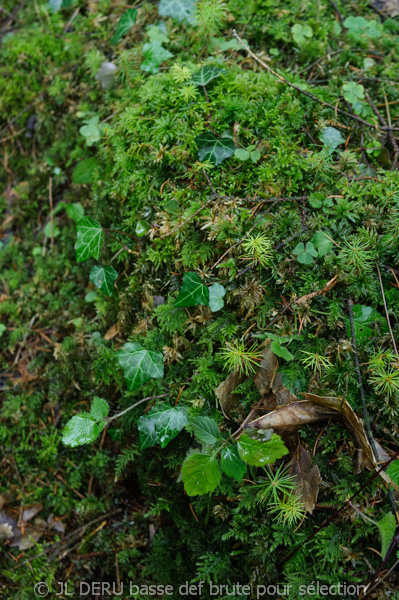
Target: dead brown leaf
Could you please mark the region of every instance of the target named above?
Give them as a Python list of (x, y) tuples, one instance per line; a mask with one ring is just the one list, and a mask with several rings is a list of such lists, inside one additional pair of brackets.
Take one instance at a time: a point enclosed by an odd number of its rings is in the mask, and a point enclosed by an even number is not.
[(225, 381), (224, 381), (215, 389), (215, 393), (218, 399), (223, 413), (226, 417), (237, 406), (239, 399), (238, 395), (233, 394), (234, 389), (243, 382), (246, 378), (245, 374), (236, 371), (229, 374)]
[(294, 402), (281, 406), (265, 415), (253, 421), (244, 427), (249, 428), (258, 428), (267, 429), (271, 428), (275, 430), (279, 433), (293, 433), (297, 431), (307, 424), (314, 423), (326, 420), (336, 415), (336, 411), (319, 406), (313, 402), (305, 400), (297, 400)]
[(314, 509), (317, 498), (321, 478), (319, 469), (317, 465), (312, 466), (312, 461), (308, 452), (300, 444), (296, 450), (293, 459), (290, 471), (292, 475), (296, 476), (297, 484), (297, 490), (302, 499), (307, 512), (312, 513)]
[(277, 372), (279, 365), (276, 355), (271, 351), (271, 340), (266, 340), (265, 347), (262, 352), (262, 359), (260, 363), (260, 368), (257, 372), (254, 378), (255, 385), (261, 395), (265, 396), (272, 392), (274, 399), (269, 397), (265, 405), (269, 408), (273, 408), (287, 404), (297, 400), (296, 396), (289, 391), (282, 383), (281, 375)]
[(115, 324), (108, 329), (104, 336), (104, 340), (108, 341), (112, 339), (118, 335), (119, 331), (119, 323)]

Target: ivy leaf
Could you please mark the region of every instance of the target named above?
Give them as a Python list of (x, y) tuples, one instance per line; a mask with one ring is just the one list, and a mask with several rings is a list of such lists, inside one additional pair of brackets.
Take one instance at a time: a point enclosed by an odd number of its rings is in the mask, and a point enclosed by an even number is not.
[(171, 406), (167, 403), (160, 403), (153, 407), (147, 415), (141, 416), (138, 422), (138, 427), (140, 434), (140, 444), (142, 449), (152, 446), (159, 443), (162, 449), (173, 439), (178, 435), (178, 434), (188, 423), (186, 411), (185, 407)]
[(191, 82), (199, 86), (206, 86), (209, 82), (218, 77), (223, 73), (225, 73), (225, 70), (215, 66), (207, 65), (200, 69), (200, 70), (193, 74)]
[(61, 9), (63, 2), (63, 0), (49, 0), (49, 5), (48, 3), (49, 8), (53, 13), (57, 12)]
[(102, 227), (97, 221), (90, 217), (84, 217), (77, 225), (77, 239), (75, 244), (76, 256), (77, 262), (82, 262), (91, 257), (99, 260), (101, 249), (104, 239), (104, 233)]
[(215, 283), (209, 288), (209, 306), (211, 311), (216, 312), (222, 309), (224, 305), (224, 301), (223, 298), (226, 294), (226, 290), (221, 284)]
[(160, 378), (164, 376), (163, 357), (160, 352), (152, 350), (146, 350), (140, 343), (126, 343), (115, 355), (118, 362), (122, 368), (127, 385), (129, 391), (133, 391), (143, 384), (151, 378)]
[(94, 397), (93, 400), (90, 411), (90, 414), (96, 421), (106, 418), (109, 412), (109, 406), (108, 402), (104, 399), (99, 397)]
[(195, 19), (194, 14), (195, 14), (196, 0), (161, 0), (159, 4), (158, 11), (160, 15), (164, 16), (168, 16), (180, 21), (186, 20), (193, 24)]
[(199, 276), (194, 272), (189, 272), (183, 274), (183, 284), (180, 290), (180, 292), (174, 304), (177, 307), (188, 307), (198, 305), (209, 305), (209, 290), (207, 286), (203, 284)]
[(104, 266), (93, 266), (90, 272), (89, 279), (96, 287), (100, 289), (109, 296), (113, 296), (112, 295), (114, 284), (118, 276), (117, 272), (111, 265), (103, 267)]
[(331, 149), (335, 149), (341, 144), (345, 143), (345, 140), (341, 134), (339, 130), (333, 127), (327, 127), (322, 130), (320, 136), (321, 140), (325, 146)]
[(83, 206), (79, 203), (69, 203), (65, 205), (65, 209), (68, 216), (70, 218), (76, 222), (74, 223), (78, 223), (84, 216), (85, 211), (84, 210)]
[(93, 442), (99, 436), (99, 428), (94, 417), (87, 413), (82, 413), (71, 418), (67, 423), (63, 431), (63, 435), (62, 440), (65, 445), (73, 447)]
[(208, 417), (199, 416), (197, 417), (191, 417), (189, 420), (189, 424), (192, 428), (196, 437), (201, 441), (208, 445), (214, 444), (218, 441), (222, 440), (217, 423), (213, 419)]
[(185, 491), (189, 496), (202, 495), (215, 490), (219, 483), (221, 478), (221, 473), (220, 468), (215, 458), (206, 454), (195, 453), (186, 458), (182, 466), (181, 473)]
[(331, 251), (333, 244), (331, 240), (321, 231), (317, 231), (311, 239), (311, 241), (317, 249), (318, 254), (319, 258), (324, 256)]
[(312, 242), (307, 242), (305, 248), (304, 242), (299, 242), (293, 251), (293, 254), (297, 255), (297, 259), (300, 263), (308, 265), (313, 263), (313, 257), (317, 257), (318, 254)]
[(152, 73), (157, 73), (161, 64), (169, 58), (173, 57), (173, 54), (164, 48), (163, 47), (161, 42), (157, 40), (149, 43), (144, 44), (143, 48), (144, 60), (141, 64), (140, 68), (144, 71)]
[(388, 513), (379, 521), (376, 524), (379, 530), (381, 538), (381, 553), (383, 558), (384, 558), (388, 550), (394, 536), (396, 528), (396, 519), (392, 513)]
[(228, 446), (222, 451), (221, 458), (221, 467), (224, 473), (230, 477), (235, 478), (240, 484), (246, 471), (246, 465), (241, 459), (235, 446)]
[(289, 452), (285, 446), (280, 436), (272, 432), (272, 429), (262, 431), (261, 435), (254, 436), (244, 433), (239, 439), (237, 444), (239, 455), (243, 461), (250, 465), (258, 466), (262, 466), (273, 463), (280, 458)]
[(399, 460), (395, 460), (387, 467), (386, 472), (393, 481), (398, 485), (399, 485)]
[(208, 131), (200, 134), (195, 140), (198, 147), (199, 160), (202, 162), (208, 160), (218, 165), (222, 163), (225, 160), (229, 158), (234, 154), (235, 150), (234, 142), (229, 138), (218, 139), (212, 132)]
[[(353, 305), (353, 318), (355, 335), (357, 342), (371, 337), (375, 334), (375, 330), (371, 327), (374, 323), (378, 322), (382, 324), (382, 328), (386, 331), (387, 327), (386, 320), (381, 316), (375, 308), (362, 305)], [(350, 340), (351, 338), (351, 330), (350, 321), (348, 318), (344, 318), (347, 326), (347, 335)]]
[(158, 435), (155, 429), (155, 425), (154, 421), (145, 416), (141, 416), (138, 421), (138, 425), (140, 444), (140, 448), (143, 450), (147, 448), (155, 445), (159, 442)]
[(115, 45), (119, 43), (122, 38), (127, 34), (136, 21), (137, 13), (137, 9), (128, 9), (121, 17), (119, 21), (115, 32), (111, 39), (111, 44)]
[(294, 359), (294, 355), (286, 348), (276, 341), (272, 341), (271, 346), (271, 350), (278, 356), (288, 361), (292, 361)]
[(97, 160), (94, 158), (88, 158), (78, 163), (74, 170), (72, 175), (72, 179), (73, 183), (78, 184), (90, 184), (94, 182), (98, 164)]

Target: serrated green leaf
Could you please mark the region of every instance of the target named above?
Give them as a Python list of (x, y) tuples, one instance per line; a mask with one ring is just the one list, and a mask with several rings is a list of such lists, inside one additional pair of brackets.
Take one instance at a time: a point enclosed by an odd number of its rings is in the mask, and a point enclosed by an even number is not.
[(231, 446), (229, 445), (223, 449), (221, 456), (221, 467), (224, 473), (230, 477), (235, 478), (240, 484), (245, 473), (247, 468), (245, 463), (241, 459), (235, 446)]
[(163, 47), (161, 42), (157, 40), (143, 45), (143, 50), (144, 60), (141, 64), (140, 68), (144, 71), (152, 73), (157, 73), (161, 64), (166, 60), (172, 57), (174, 55)]
[(201, 441), (207, 444), (214, 444), (222, 439), (222, 437), (219, 431), (217, 424), (213, 419), (208, 417), (199, 416), (189, 418), (189, 424), (192, 428), (196, 437)]
[(221, 478), (221, 470), (215, 458), (209, 455), (195, 453), (186, 458), (182, 466), (181, 473), (185, 491), (189, 496), (202, 495), (215, 490), (219, 483)]
[(193, 74), (191, 82), (199, 86), (206, 86), (209, 82), (218, 77), (226, 71), (215, 66), (207, 65), (200, 69), (200, 70)]
[(379, 530), (381, 538), (381, 553), (383, 558), (384, 558), (389, 548), (393, 538), (395, 534), (396, 526), (396, 519), (392, 513), (388, 513), (379, 521), (376, 524)]
[(89, 158), (83, 160), (77, 164), (74, 170), (72, 175), (72, 179), (73, 183), (78, 184), (89, 184), (94, 182), (98, 164), (97, 160), (94, 158)]
[(183, 283), (178, 296), (174, 304), (177, 307), (188, 307), (198, 305), (209, 305), (209, 288), (205, 285), (197, 274), (193, 272), (189, 272), (183, 274)]
[(99, 260), (102, 245), (104, 240), (104, 233), (102, 227), (97, 221), (90, 217), (84, 217), (77, 225), (77, 239), (75, 244), (76, 256), (77, 262), (82, 262), (91, 257)]
[[(380, 315), (378, 311), (374, 308), (362, 305), (353, 305), (353, 319), (356, 341), (361, 341), (371, 337), (376, 333), (372, 326), (373, 324), (378, 322), (382, 324), (383, 331), (388, 329), (386, 319)], [(344, 318), (347, 326), (347, 333), (348, 339), (351, 339), (351, 330), (350, 321), (348, 318)]]
[(187, 20), (188, 22), (193, 23), (195, 19), (195, 9), (197, 4), (196, 0), (161, 0), (159, 4), (158, 11), (160, 15), (165, 16), (169, 16), (179, 21)]
[(114, 34), (111, 39), (111, 44), (118, 44), (121, 39), (127, 34), (136, 21), (137, 13), (137, 9), (128, 9), (121, 17), (118, 23), (117, 28)]
[[(257, 466), (262, 466), (273, 463), (284, 455), (288, 454), (288, 450), (285, 446), (280, 436), (274, 433), (272, 433), (269, 439), (256, 439), (255, 437), (250, 437), (247, 433), (243, 433), (239, 439), (237, 444), (239, 455), (243, 461), (250, 465)], [(260, 433), (265, 434), (267, 430), (264, 430)], [(268, 436), (264, 435), (264, 438)]]
[(311, 240), (317, 249), (318, 254), (319, 258), (324, 256), (331, 251), (333, 244), (331, 240), (321, 231), (317, 231), (313, 236)]
[(399, 460), (395, 460), (387, 467), (386, 472), (393, 481), (395, 483), (399, 486)]
[(198, 135), (195, 141), (198, 147), (199, 160), (202, 162), (208, 160), (218, 165), (222, 163), (225, 160), (229, 158), (234, 154), (235, 150), (234, 142), (229, 138), (217, 138), (212, 132), (208, 131)]
[(223, 299), (226, 294), (225, 288), (221, 284), (215, 283), (209, 288), (209, 306), (211, 311), (216, 312), (222, 309), (224, 305), (224, 301)]
[(90, 411), (90, 415), (97, 420), (103, 419), (108, 416), (109, 410), (109, 406), (108, 402), (104, 399), (99, 397), (94, 397), (93, 400)]
[(290, 361), (294, 359), (294, 355), (290, 352), (289, 353), (288, 349), (280, 345), (281, 344), (275, 341), (272, 341), (270, 349), (278, 356), (288, 361)]
[(109, 296), (112, 296), (114, 285), (118, 275), (117, 271), (111, 266), (109, 265), (104, 267), (102, 266), (93, 266), (90, 272), (89, 279), (96, 287), (100, 289)]
[(99, 428), (93, 417), (87, 413), (82, 413), (71, 418), (66, 425), (63, 431), (63, 435), (62, 440), (65, 445), (73, 447), (93, 442), (98, 436), (99, 432)]
[(186, 408), (178, 406), (172, 406), (167, 403), (159, 403), (153, 407), (147, 415), (140, 417), (138, 427), (146, 447), (159, 443), (163, 449), (167, 444), (178, 435), (178, 433), (188, 424)]
[(127, 343), (114, 355), (122, 368), (127, 385), (129, 391), (133, 391), (143, 384), (151, 378), (162, 378), (164, 373), (163, 361), (163, 357), (160, 352), (152, 350), (146, 350), (140, 343)]

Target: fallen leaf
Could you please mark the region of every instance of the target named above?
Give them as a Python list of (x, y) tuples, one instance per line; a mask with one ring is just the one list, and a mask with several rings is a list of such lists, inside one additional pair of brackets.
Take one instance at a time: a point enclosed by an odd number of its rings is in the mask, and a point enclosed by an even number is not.
[(268, 394), (271, 390), (275, 398), (274, 407), (272, 404), (270, 396), (267, 405), (268, 408), (273, 408), (290, 403), (298, 399), (282, 383), (281, 374), (277, 373), (279, 365), (276, 355), (271, 349), (271, 341), (269, 338), (265, 343), (265, 347), (262, 352), (262, 359), (260, 363), (260, 368), (257, 372), (254, 378), (255, 385), (261, 395), (264, 396)]
[(292, 475), (296, 476), (297, 484), (297, 490), (302, 498), (306, 511), (312, 513), (314, 509), (317, 498), (321, 478), (319, 468), (316, 464), (312, 467), (312, 461), (308, 452), (299, 444), (294, 455), (290, 471)]
[(104, 340), (108, 341), (114, 338), (119, 332), (119, 323), (115, 324), (108, 329), (104, 336)]
[(293, 433), (297, 431), (307, 424), (314, 423), (326, 420), (337, 415), (336, 411), (318, 405), (313, 402), (305, 400), (297, 400), (297, 401), (281, 406), (265, 415), (245, 425), (245, 428), (259, 428), (266, 429), (271, 428), (279, 433)]
[(234, 389), (239, 385), (246, 379), (246, 374), (236, 371), (229, 374), (225, 381), (224, 381), (214, 390), (216, 395), (219, 400), (222, 412), (226, 416), (237, 406), (239, 399), (238, 395), (233, 394)]
[(31, 519), (35, 516), (42, 510), (43, 506), (41, 503), (39, 503), (35, 504), (27, 505), (24, 509), (22, 515), (22, 519), (25, 523)]
[(385, 13), (391, 17), (395, 17), (399, 15), (399, 0), (375, 0), (372, 4), (377, 9)]

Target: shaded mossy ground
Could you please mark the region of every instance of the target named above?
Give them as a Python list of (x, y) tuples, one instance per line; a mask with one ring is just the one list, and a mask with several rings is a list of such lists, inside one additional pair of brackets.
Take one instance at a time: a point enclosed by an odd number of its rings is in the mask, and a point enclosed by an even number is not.
[[(289, 348), (295, 360), (280, 363), (286, 378), (297, 390), (344, 397), (360, 416), (362, 405), (348, 327), (348, 298), (385, 316), (376, 263), (380, 269), (394, 337), (398, 338), (399, 293), (394, 269), (398, 267), (399, 195), (394, 143), (366, 98), (367, 94), (388, 124), (397, 124), (399, 103), (398, 20), (376, 14), (367, 2), (339, 3), (339, 14), (329, 2), (202, 0), (193, 24), (159, 16), (157, 3), (138, 3), (137, 22), (117, 45), (110, 42), (120, 17), (130, 7), (110, 0), (72, 2), (53, 13), (45, 2), (4, 2), (1, 25), (0, 97), (2, 170), (0, 275), (1, 355), (1, 491), (5, 509), (18, 520), (25, 506), (42, 504), (37, 517), (47, 521), (51, 515), (65, 526), (64, 534), (31, 518), (35, 531), (43, 530), (32, 548), (3, 546), (0, 596), (9, 599), (31, 599), (35, 582), (46, 581), (58, 592), (58, 580), (78, 589), (79, 581), (174, 585), (202, 580), (222, 584), (292, 584), (291, 598), (323, 598), (321, 594), (299, 595), (299, 584), (367, 583), (381, 562), (377, 528), (357, 515), (350, 505), (306, 544), (302, 544), (331, 513), (366, 482), (369, 472), (354, 473), (356, 444), (339, 422), (308, 426), (300, 434), (323, 478), (316, 508), (299, 526), (281, 523), (247, 491), (262, 475), (262, 469), (250, 469), (242, 485), (225, 476), (215, 493), (189, 498), (178, 478), (181, 465), (194, 440), (184, 431), (162, 450), (158, 445), (141, 451), (136, 421), (154, 404), (142, 405), (113, 422), (95, 443), (74, 449), (61, 445), (62, 427), (76, 411), (88, 410), (94, 395), (108, 399), (113, 414), (145, 397), (166, 394), (196, 415), (213, 417), (223, 431), (236, 429), (260, 397), (250, 378), (237, 389), (238, 405), (228, 421), (221, 412), (213, 391), (229, 373), (219, 350), (241, 338), (249, 346), (267, 331), (292, 338)], [(396, 452), (398, 435), (398, 366), (388, 329), (374, 318), (370, 333), (358, 336), (357, 343), (373, 434), (388, 453)], [(133, 340), (164, 353), (165, 375), (129, 392), (114, 353), (123, 343)], [(207, 283), (220, 282), (227, 290), (224, 309), (213, 314), (208, 307), (174, 308), (184, 271), (197, 272)], [(78, 204), (108, 230), (100, 261), (75, 262), (76, 225), (65, 206)], [(217, 166), (199, 160), (196, 139), (204, 130), (233, 141), (236, 147), (256, 146), (260, 157), (256, 162), (231, 157)], [(391, 510), (383, 480), (375, 479), (356, 497), (356, 507), (377, 521)], [(298, 86), (350, 114), (342, 115), (276, 80), (241, 49), (232, 36), (233, 27), (265, 62)], [(253, 235), (265, 234), (272, 244), (271, 262), (265, 266), (243, 258), (242, 239), (257, 220)], [(119, 275), (111, 298), (88, 281), (91, 266), (108, 263), (123, 245), (128, 246), (112, 262)], [(151, 74), (143, 69), (143, 45), (163, 33), (163, 46), (173, 55)], [(296, 244), (309, 242), (321, 230), (332, 240), (327, 252), (300, 263)], [(93, 184), (75, 184), (71, 176), (78, 162), (95, 157), (97, 165)], [(204, 64), (225, 69), (204, 90), (190, 80)], [(114, 84), (104, 90), (95, 76), (104, 60), (116, 64)], [(373, 595), (380, 598), (397, 598), (398, 577), (393, 571)], [(100, 138), (92, 143), (80, 130), (92, 118)], [(322, 140), (328, 127), (341, 136), (335, 151)], [(299, 305), (294, 300), (324, 288), (335, 277), (332, 288)], [(302, 351), (326, 358), (315, 366)], [(385, 569), (392, 567), (397, 557), (394, 550)], [(301, 549), (287, 562), (293, 546)]]

